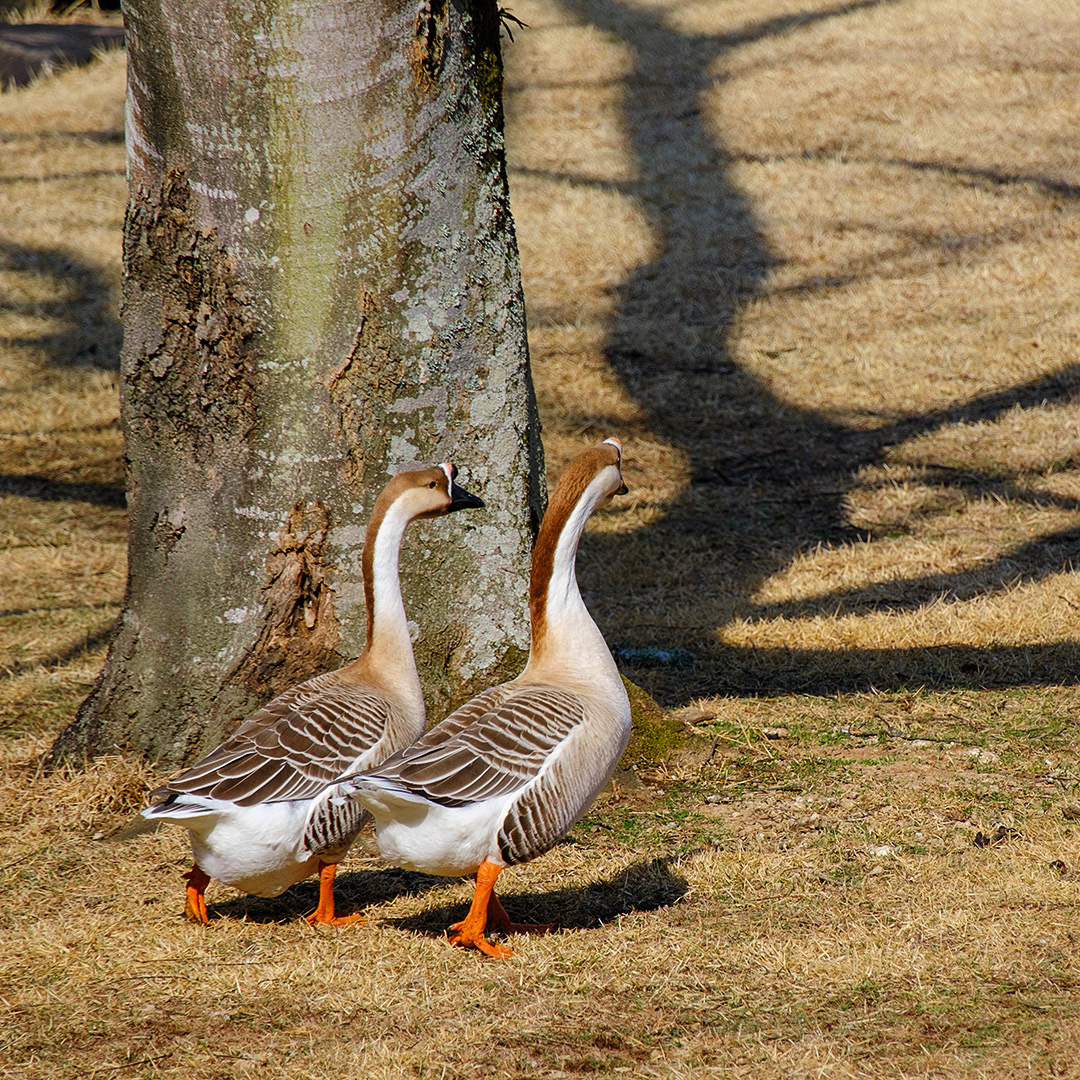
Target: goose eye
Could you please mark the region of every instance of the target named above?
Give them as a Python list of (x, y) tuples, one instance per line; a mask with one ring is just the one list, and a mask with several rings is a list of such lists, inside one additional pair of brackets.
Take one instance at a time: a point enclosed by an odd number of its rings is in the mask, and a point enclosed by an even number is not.
[(437, 486), (437, 482), (433, 480), (429, 483), (428, 487), (432, 489), (436, 488)]

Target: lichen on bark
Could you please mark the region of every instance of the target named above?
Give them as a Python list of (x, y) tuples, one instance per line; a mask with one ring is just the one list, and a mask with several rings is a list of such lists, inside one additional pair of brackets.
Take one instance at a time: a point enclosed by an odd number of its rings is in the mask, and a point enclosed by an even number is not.
[(346, 661), (363, 647), (366, 622), (359, 558), (368, 514), (388, 475), (415, 462), (455, 461), (490, 509), (413, 527), (402, 552), (402, 583), (431, 716), (520, 667), (528, 641), (524, 602), (531, 542), (544, 498), (539, 428), (528, 367), (523, 304), (502, 152), (498, 12), (487, 0), (402, 5), (395, 0), (256, 0), (130, 0), (126, 7), (129, 60), (128, 146), (131, 199), (126, 221), (122, 413), (129, 454), (130, 576), (122, 620), (98, 685), (56, 747), (57, 757), (82, 757), (128, 747), (173, 766), (210, 747), (256, 706), (298, 680)]
[(238, 276), (235, 262), (210, 228), (200, 224), (189, 183), (181, 169), (169, 169), (158, 192), (135, 192), (126, 211), (124, 233), (125, 292), (124, 309), (130, 339), (125, 349), (125, 422), (130, 443), (147, 439), (151, 431), (172, 447), (172, 455), (188, 451), (194, 464), (204, 465), (234, 449), (242, 454), (247, 437), (256, 421), (255, 351), (252, 339), (256, 327), (250, 289)]

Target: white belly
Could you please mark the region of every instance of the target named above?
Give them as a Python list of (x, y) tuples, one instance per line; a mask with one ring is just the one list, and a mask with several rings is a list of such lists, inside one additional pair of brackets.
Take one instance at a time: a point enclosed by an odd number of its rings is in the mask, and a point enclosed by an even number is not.
[(461, 876), (474, 873), (484, 860), (503, 865), (497, 842), (498, 831), (506, 813), (506, 799), (496, 799), (460, 807), (448, 807), (433, 803), (412, 801), (383, 791), (365, 791), (361, 800), (374, 817), (380, 854), (387, 862), (415, 871), (444, 876)]
[(196, 862), (211, 878), (257, 896), (275, 897), (297, 882), (317, 872), (319, 859), (305, 850), (303, 843), (304, 828), (311, 804), (305, 800), (240, 807), (230, 804), (205, 817), (182, 819), (176, 821), (189, 829), (193, 854)]

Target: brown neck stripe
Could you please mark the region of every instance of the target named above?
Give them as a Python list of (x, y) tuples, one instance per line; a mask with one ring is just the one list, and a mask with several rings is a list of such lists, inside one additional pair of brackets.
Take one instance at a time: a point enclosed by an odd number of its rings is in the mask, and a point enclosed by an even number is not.
[(546, 634), (546, 607), (548, 590), (553, 572), (555, 553), (564, 528), (589, 484), (604, 467), (620, 464), (619, 448), (609, 443), (603, 443), (585, 451), (572, 461), (563, 474), (551, 498), (540, 529), (534, 549), (530, 579), (529, 601), (533, 651), (538, 651)]

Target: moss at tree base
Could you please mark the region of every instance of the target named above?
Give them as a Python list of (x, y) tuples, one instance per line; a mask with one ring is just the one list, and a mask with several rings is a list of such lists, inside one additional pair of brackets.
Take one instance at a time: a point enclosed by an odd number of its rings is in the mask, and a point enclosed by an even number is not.
[(624, 676), (621, 676), (631, 705), (632, 731), (627, 748), (620, 762), (620, 771), (639, 765), (656, 766), (685, 745), (692, 734), (687, 725), (667, 712), (645, 691)]

